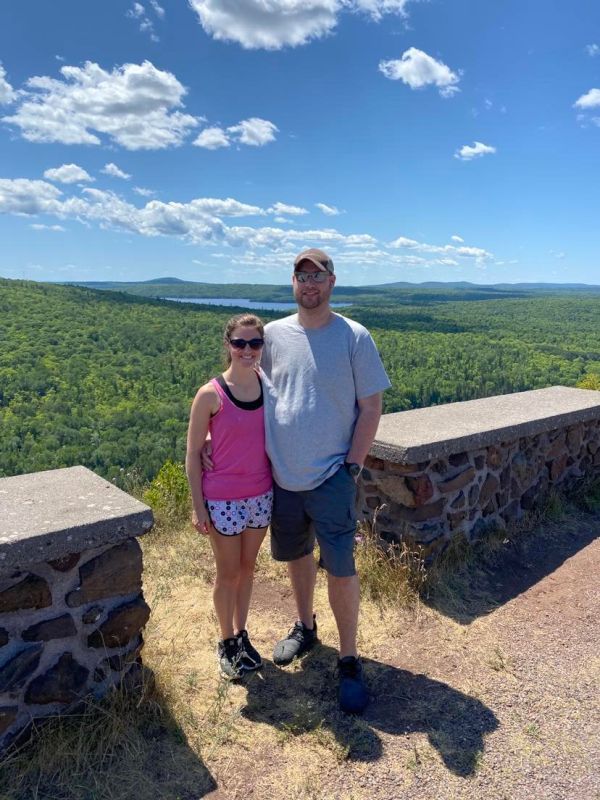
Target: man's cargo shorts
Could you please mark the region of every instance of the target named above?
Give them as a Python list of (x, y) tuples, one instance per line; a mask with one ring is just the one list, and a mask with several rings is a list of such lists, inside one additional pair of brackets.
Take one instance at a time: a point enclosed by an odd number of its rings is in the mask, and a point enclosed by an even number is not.
[(296, 560), (313, 552), (316, 536), (320, 549), (320, 565), (330, 574), (336, 577), (348, 577), (356, 574), (353, 554), (356, 530), (356, 515), (355, 511), (356, 483), (343, 463), (335, 473), (314, 489), (305, 491), (288, 491), (274, 483), (274, 496), (271, 526), (271, 552), (275, 560), (288, 562)]

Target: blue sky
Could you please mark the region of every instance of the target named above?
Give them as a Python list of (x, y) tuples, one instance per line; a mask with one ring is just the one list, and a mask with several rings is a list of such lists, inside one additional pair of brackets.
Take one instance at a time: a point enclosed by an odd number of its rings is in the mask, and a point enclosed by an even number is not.
[(480, 283), (531, 281), (600, 283), (600, 4), (594, 0), (574, 0), (569, 4), (539, 0), (238, 0), (52, 1), (6, 0), (0, 12), (0, 276), (41, 280), (140, 280), (169, 275), (197, 281), (287, 283), (294, 255), (306, 246), (321, 246), (333, 256), (341, 284), (467, 280)]

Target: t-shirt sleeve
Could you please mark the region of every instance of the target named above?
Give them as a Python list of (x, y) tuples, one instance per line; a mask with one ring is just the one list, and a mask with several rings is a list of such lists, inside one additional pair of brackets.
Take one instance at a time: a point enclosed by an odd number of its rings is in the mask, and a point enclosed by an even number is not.
[(385, 390), (391, 387), (391, 383), (387, 375), (374, 341), (367, 330), (357, 332), (355, 345), (352, 357), (352, 365), (357, 399), (361, 399)]
[(262, 350), (260, 362), (260, 366), (267, 378), (271, 378), (271, 368), (272, 364), (271, 353), (271, 347), (268, 329), (265, 329), (264, 339), (265, 337), (265, 343)]

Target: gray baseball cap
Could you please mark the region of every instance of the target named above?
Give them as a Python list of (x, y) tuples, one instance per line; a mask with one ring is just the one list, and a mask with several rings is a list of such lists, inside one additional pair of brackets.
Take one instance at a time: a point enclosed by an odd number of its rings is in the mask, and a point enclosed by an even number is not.
[(307, 260), (314, 264), (319, 270), (329, 272), (330, 274), (334, 274), (334, 265), (332, 260), (329, 255), (322, 250), (315, 248), (310, 248), (300, 253), (296, 258), (294, 262), (295, 270), (302, 261)]

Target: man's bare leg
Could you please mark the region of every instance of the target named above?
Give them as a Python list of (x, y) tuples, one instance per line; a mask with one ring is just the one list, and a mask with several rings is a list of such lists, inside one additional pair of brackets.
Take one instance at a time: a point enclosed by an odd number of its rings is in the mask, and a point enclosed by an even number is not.
[(357, 647), (356, 643), (359, 611), (360, 591), (358, 575), (347, 577), (336, 577), (328, 574), (328, 588), (329, 600), (337, 625), (340, 642), (340, 659), (349, 656), (357, 657)]
[(309, 629), (313, 629), (313, 600), (316, 577), (317, 566), (312, 553), (288, 563), (288, 571), (295, 599), (297, 610), (299, 620)]

